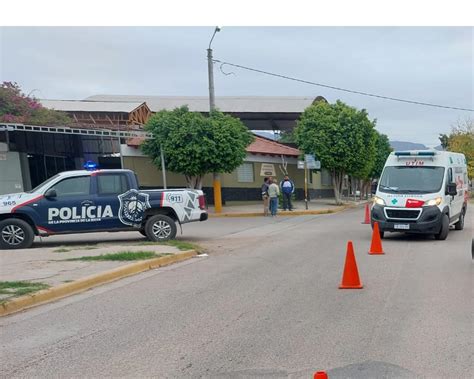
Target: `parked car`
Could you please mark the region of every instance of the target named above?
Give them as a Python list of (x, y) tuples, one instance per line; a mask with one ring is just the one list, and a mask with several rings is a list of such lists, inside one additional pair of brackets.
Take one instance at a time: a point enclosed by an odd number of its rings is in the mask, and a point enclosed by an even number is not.
[(164, 241), (175, 238), (178, 224), (207, 220), (208, 216), (203, 192), (199, 190), (183, 189), (161, 190), (141, 190), (137, 178), (133, 170), (121, 170), (80, 170), (59, 173), (28, 192), (4, 195), (0, 196), (0, 249), (28, 248), (32, 245), (35, 235), (44, 236), (59, 234), (65, 234), (106, 231), (111, 232), (133, 230), (138, 231), (152, 241)]

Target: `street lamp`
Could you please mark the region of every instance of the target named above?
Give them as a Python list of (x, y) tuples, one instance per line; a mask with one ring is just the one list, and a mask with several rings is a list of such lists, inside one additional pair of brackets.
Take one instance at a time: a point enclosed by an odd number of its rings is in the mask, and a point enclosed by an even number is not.
[[(215, 36), (217, 32), (220, 32), (221, 28), (216, 26), (213, 34), (210, 40), (208, 50), (207, 48), (208, 68), (209, 92), (210, 114), (215, 108), (214, 80), (213, 73), (213, 67), (212, 50), (211, 45)], [(221, 184), (220, 177), (219, 173), (214, 173), (213, 176), (214, 203), (215, 213), (222, 213), (222, 207)]]

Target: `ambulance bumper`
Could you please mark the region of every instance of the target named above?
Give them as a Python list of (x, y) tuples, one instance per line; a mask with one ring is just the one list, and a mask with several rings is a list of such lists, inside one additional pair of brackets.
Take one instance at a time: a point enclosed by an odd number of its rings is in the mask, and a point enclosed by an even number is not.
[(435, 234), (439, 233), (442, 223), (442, 214), (438, 207), (434, 206), (428, 207), (423, 207), (420, 216), (415, 220), (399, 219), (387, 217), (384, 211), (385, 206), (376, 204), (372, 207), (371, 214), (371, 222), (373, 227), (374, 222), (378, 222), (380, 231), (387, 232), (401, 232), (427, 234)]

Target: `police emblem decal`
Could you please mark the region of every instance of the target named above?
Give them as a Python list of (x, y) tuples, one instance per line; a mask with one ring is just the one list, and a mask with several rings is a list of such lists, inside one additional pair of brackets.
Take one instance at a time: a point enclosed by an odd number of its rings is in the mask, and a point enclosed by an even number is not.
[(134, 189), (132, 189), (118, 196), (120, 204), (119, 213), (119, 218), (122, 223), (126, 225), (135, 226), (140, 225), (145, 213), (146, 209), (150, 208), (149, 199), (149, 195), (142, 193)]

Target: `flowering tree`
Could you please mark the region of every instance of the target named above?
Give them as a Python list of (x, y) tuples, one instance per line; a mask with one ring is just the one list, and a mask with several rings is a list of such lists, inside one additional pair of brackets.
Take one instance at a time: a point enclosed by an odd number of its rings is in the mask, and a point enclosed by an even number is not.
[(3, 82), (0, 86), (0, 122), (13, 123), (24, 123), (34, 125), (66, 125), (71, 123), (72, 121), (66, 113), (44, 108), (35, 98), (25, 95), (18, 84), (13, 82)]

